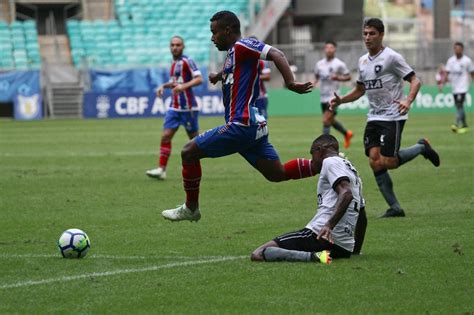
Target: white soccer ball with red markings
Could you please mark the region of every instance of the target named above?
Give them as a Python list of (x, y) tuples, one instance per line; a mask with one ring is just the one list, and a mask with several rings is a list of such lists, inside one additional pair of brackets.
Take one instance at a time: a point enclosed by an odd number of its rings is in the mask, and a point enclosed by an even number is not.
[(61, 253), (64, 258), (82, 258), (86, 256), (90, 248), (90, 242), (89, 238), (85, 232), (79, 229), (73, 229), (69, 229), (63, 232), (59, 239), (57, 244), (59, 249)]

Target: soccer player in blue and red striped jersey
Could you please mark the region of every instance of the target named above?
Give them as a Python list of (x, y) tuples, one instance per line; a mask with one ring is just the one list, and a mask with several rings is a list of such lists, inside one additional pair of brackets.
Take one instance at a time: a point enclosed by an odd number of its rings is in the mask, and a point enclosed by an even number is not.
[(296, 83), (285, 55), (277, 49), (255, 39), (247, 38), (241, 39), (240, 22), (236, 15), (229, 11), (220, 11), (210, 19), (211, 23), (212, 40), (219, 51), (227, 51), (227, 56), (222, 70), (218, 73), (213, 73), (209, 75), (210, 82), (214, 84), (222, 80), (223, 101), (225, 108), (225, 124), (205, 132), (188, 142), (184, 147), (181, 153), (183, 167), (182, 171), (184, 188), (186, 195), (186, 202), (177, 208), (163, 211), (162, 214), (165, 219), (176, 221), (186, 220), (195, 221), (199, 220), (201, 216), (199, 209), (199, 191), (201, 176), (201, 170), (200, 159), (208, 157), (215, 158), (237, 153), (241, 155), (269, 181), (276, 182), (313, 176), (315, 172), (311, 165), (311, 161), (307, 159), (296, 159), (282, 164), (277, 153), (268, 140), (268, 130), (265, 118), (259, 114), (254, 102), (259, 94), (259, 60), (264, 59), (273, 61), (283, 77), (287, 88), (299, 94), (311, 92), (312, 82), (302, 83)]
[(172, 99), (169, 110), (167, 111), (164, 122), (163, 131), (161, 139), (160, 154), (158, 162), (158, 167), (147, 171), (146, 176), (163, 180), (166, 178), (166, 169), (169, 157), (171, 153), (171, 140), (181, 124), (185, 129), (190, 140), (198, 135), (199, 126), (198, 123), (198, 116), (199, 112), (197, 103), (191, 88), (202, 83), (202, 78), (201, 73), (192, 59), (182, 54), (185, 47), (183, 38), (177, 36), (173, 36), (170, 42), (170, 50), (173, 57), (173, 62), (170, 71), (170, 81), (157, 88), (157, 96), (162, 97), (165, 88), (172, 89)]

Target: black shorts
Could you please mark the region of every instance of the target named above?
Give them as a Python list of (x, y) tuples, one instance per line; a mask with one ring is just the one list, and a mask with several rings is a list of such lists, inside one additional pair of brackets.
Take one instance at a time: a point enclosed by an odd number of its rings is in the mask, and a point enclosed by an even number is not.
[(467, 93), (460, 93), (458, 94), (453, 94), (455, 104), (457, 108), (459, 108), (463, 106), (465, 100), (466, 94)]
[(320, 239), (318, 241), (317, 236), (311, 229), (305, 228), (301, 229), (301, 230), (284, 234), (273, 239), (277, 243), (279, 247), (284, 249), (311, 252), (318, 252), (324, 250), (329, 250), (330, 254), (333, 259), (342, 258), (350, 258), (351, 254), (352, 253), (335, 244), (332, 244), (326, 240)]
[[(327, 102), (323, 102), (322, 104), (321, 102), (321, 109), (322, 113), (327, 112), (325, 111), (329, 111), (329, 106), (331, 105)], [(337, 111), (335, 109), (331, 112), (335, 115), (337, 115)]]
[(364, 134), (364, 141), (365, 153), (368, 157), (370, 148), (375, 147), (380, 147), (380, 152), (382, 156), (389, 157), (396, 157), (400, 148), (401, 138), (402, 133), (405, 122), (405, 120), (398, 121), (369, 121), (366, 126)]

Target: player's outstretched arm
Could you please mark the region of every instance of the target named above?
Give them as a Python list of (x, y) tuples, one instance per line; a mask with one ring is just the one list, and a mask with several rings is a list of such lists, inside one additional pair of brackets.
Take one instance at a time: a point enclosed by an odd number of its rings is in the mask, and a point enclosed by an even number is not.
[(267, 59), (273, 61), (279, 71), (282, 75), (285, 82), (285, 84), (288, 89), (300, 94), (310, 93), (312, 89), (312, 82), (301, 83), (295, 82), (294, 76), (291, 70), (288, 62), (283, 52), (273, 47), (272, 47), (267, 54)]
[(343, 179), (339, 181), (339, 183), (334, 188), (338, 196), (335, 207), (335, 210), (333, 215), (321, 230), (318, 236), (318, 239), (322, 238), (327, 240), (332, 243), (333, 242), (331, 232), (333, 229), (344, 215), (353, 198), (353, 195), (348, 180)]
[(341, 97), (336, 93), (334, 93), (334, 98), (331, 99), (329, 103), (330, 105), (330, 110), (334, 110), (333, 109), (341, 104), (355, 101), (365, 94), (365, 86), (362, 84), (358, 82), (355, 88), (350, 92), (346, 95)]

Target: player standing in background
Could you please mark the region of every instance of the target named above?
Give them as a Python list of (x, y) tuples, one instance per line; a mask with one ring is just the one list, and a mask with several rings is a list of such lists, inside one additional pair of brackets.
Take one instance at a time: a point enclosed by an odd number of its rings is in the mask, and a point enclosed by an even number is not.
[[(259, 63), (260, 76), (259, 89), (259, 95), (255, 102), (255, 106), (258, 110), (261, 115), (266, 119), (268, 119), (268, 96), (266, 87), (264, 81), (270, 81), (271, 77), (271, 70), (268, 66), (266, 60), (260, 60)], [(252, 39), (258, 40), (258, 38), (254, 36), (248, 37)]]
[[(187, 143), (181, 153), (183, 167), (182, 171), (184, 188), (186, 195), (186, 202), (177, 208), (163, 211), (162, 214), (165, 219), (176, 221), (186, 220), (195, 221), (199, 220), (201, 216), (199, 209), (199, 191), (201, 176), (201, 168), (200, 159), (208, 157), (215, 158), (237, 153), (241, 155), (269, 181), (276, 182), (314, 176), (310, 161), (306, 159), (296, 159), (282, 164), (277, 153), (268, 140), (268, 129), (265, 118), (259, 114), (255, 106), (255, 101), (259, 94), (259, 60), (264, 59), (273, 61), (283, 77), (287, 88), (299, 94), (311, 92), (312, 86), (311, 82), (299, 83), (295, 81), (287, 60), (281, 51), (255, 39), (247, 38), (241, 38), (240, 22), (236, 15), (229, 11), (219, 11), (210, 19), (212, 35), (211, 39), (219, 51), (228, 51), (222, 70), (218, 73), (212, 73), (208, 76), (212, 84), (222, 81), (223, 100), (225, 109), (225, 124), (204, 132)], [(236, 189), (229, 180), (229, 189)]]
[(441, 93), (445, 83), (447, 79), (447, 74), (446, 69), (444, 64), (440, 64), (438, 67), (437, 73), (436, 73), (435, 78), (437, 85), (438, 89), (438, 93), (439, 91)]
[(260, 74), (259, 91), (259, 95), (255, 102), (255, 105), (259, 111), (260, 114), (266, 119), (268, 119), (268, 96), (266, 87), (264, 81), (270, 81), (271, 77), (271, 70), (268, 66), (266, 61), (260, 59), (259, 64)]
[(251, 254), (251, 261), (294, 261), (330, 263), (332, 258), (350, 258), (351, 254), (359, 254), (361, 249), (367, 224), (362, 191), (362, 184), (357, 171), (349, 161), (339, 156), (339, 146), (336, 138), (330, 135), (320, 135), (313, 143), (310, 150), (312, 157), (311, 163), (315, 172), (320, 174), (317, 186), (317, 193), (318, 207), (317, 212), (313, 219), (301, 230), (284, 234), (262, 245)]
[[(373, 171), (378, 186), (384, 198), (390, 207), (381, 217), (403, 217), (405, 214), (398, 201), (393, 190), (393, 184), (387, 169), (395, 169), (410, 161), (420, 154), (431, 161), (434, 166), (438, 167), (440, 163), (439, 155), (432, 148), (427, 139), (421, 139), (413, 146), (400, 150), (401, 136), (405, 122), (408, 117), (408, 112), (420, 88), (421, 84), (415, 73), (400, 54), (389, 48), (382, 45), (384, 34), (384, 24), (380, 19), (374, 18), (364, 20), (363, 31), (363, 37), (368, 53), (361, 57), (358, 64), (359, 77), (355, 88), (345, 96), (340, 97), (335, 93), (335, 97), (330, 100), (331, 109), (343, 103), (353, 102), (365, 94), (368, 98), (370, 107), (364, 135), (365, 152), (369, 159), (369, 163)], [(410, 85), (409, 93), (405, 99), (403, 95), (403, 80), (408, 81)]]
[(321, 108), (323, 115), (323, 134), (330, 134), (330, 127), (332, 126), (337, 130), (344, 135), (344, 148), (348, 148), (353, 134), (352, 130), (347, 130), (342, 124), (335, 119), (337, 112), (336, 110), (330, 111), (329, 108), (329, 102), (335, 92), (339, 94), (340, 82), (345, 81), (349, 81), (351, 78), (350, 73), (345, 63), (335, 56), (337, 47), (336, 43), (332, 41), (326, 41), (324, 48), (325, 58), (318, 61), (315, 66), (315, 79), (314, 86), (320, 81), (320, 96)]
[(454, 55), (448, 59), (446, 66), (446, 70), (449, 76), (445, 77), (445, 82), (450, 81), (451, 85), (457, 112), (455, 124), (451, 126), (452, 131), (456, 133), (464, 133), (468, 131), (468, 127), (466, 121), (466, 117), (464, 109), (464, 103), (466, 95), (469, 90), (469, 73), (474, 81), (474, 66), (472, 61), (468, 56), (464, 55), (464, 45), (460, 42), (456, 42), (454, 45)]
[(180, 125), (184, 127), (190, 140), (198, 135), (199, 127), (198, 120), (199, 112), (197, 103), (192, 90), (192, 87), (199, 85), (203, 82), (200, 70), (197, 67), (193, 60), (183, 54), (185, 46), (183, 38), (179, 36), (172, 36), (170, 43), (170, 50), (173, 57), (173, 61), (170, 72), (170, 81), (158, 87), (156, 91), (158, 97), (162, 97), (165, 89), (172, 89), (172, 100), (168, 111), (165, 116), (162, 135), (161, 139), (160, 154), (158, 161), (158, 167), (150, 170), (146, 171), (146, 175), (153, 178), (164, 180), (166, 177), (166, 169), (169, 157), (171, 153), (171, 141)]

